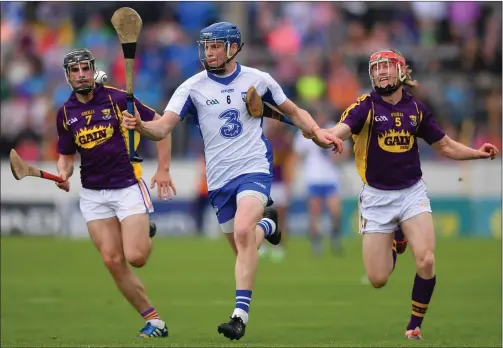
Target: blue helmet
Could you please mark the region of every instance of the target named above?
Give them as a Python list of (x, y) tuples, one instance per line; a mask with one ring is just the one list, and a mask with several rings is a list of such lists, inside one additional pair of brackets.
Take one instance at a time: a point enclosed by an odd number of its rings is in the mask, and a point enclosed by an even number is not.
[[(244, 44), (241, 41), (241, 33), (238, 26), (228, 22), (217, 22), (201, 30), (200, 37), (198, 42), (199, 58), (206, 70), (218, 74), (224, 72), (226, 64), (234, 58), (241, 50)], [(223, 42), (225, 50), (227, 52), (225, 61), (215, 67), (210, 67), (207, 62), (205, 51), (205, 45), (212, 42)], [(238, 50), (231, 57), (230, 51), (231, 47), (235, 42), (238, 46)]]

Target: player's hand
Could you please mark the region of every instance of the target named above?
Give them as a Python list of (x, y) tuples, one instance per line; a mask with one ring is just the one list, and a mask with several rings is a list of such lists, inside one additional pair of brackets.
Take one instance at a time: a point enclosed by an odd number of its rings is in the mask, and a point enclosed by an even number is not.
[(173, 198), (173, 194), (175, 195), (177, 194), (175, 185), (170, 175), (169, 170), (163, 170), (158, 169), (154, 175), (151, 180), (151, 184), (150, 188), (154, 188), (157, 182), (158, 190), (158, 198), (164, 200)]
[(123, 118), (122, 119), (122, 126), (127, 129), (132, 130), (139, 130), (141, 126), (141, 122), (142, 122), (139, 114), (135, 105), (135, 114), (134, 116), (130, 114), (127, 110), (122, 111)]
[(343, 141), (337, 137), (331, 134), (328, 130), (324, 129), (319, 129), (314, 132), (314, 136), (313, 141), (319, 146), (325, 148), (329, 148), (333, 147), (333, 151), (336, 153), (342, 153), (343, 149)]
[(311, 139), (319, 146), (324, 148), (328, 148), (332, 147), (333, 143), (333, 139), (332, 141), (333, 136), (326, 131), (326, 130), (319, 128), (312, 133)]
[(499, 152), (498, 148), (492, 144), (488, 143), (486, 143), (482, 145), (482, 147), (478, 150), (479, 152), (479, 158), (483, 159), (487, 158), (491, 158), (491, 160), (494, 160), (496, 156)]
[(70, 184), (68, 180), (68, 174), (65, 172), (59, 173), (59, 175), (64, 181), (61, 183), (57, 183), (56, 181), (56, 186), (61, 189), (67, 192), (69, 192), (70, 188)]

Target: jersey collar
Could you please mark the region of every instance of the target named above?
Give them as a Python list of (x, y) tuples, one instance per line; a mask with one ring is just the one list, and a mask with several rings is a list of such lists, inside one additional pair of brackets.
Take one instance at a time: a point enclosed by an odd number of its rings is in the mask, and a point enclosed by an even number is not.
[(235, 79), (239, 74), (241, 71), (241, 66), (238, 62), (237, 64), (236, 62), (237, 66), (234, 72), (230, 75), (226, 77), (219, 77), (216, 75), (209, 72), (207, 72), (207, 76), (214, 81), (224, 85), (228, 85), (235, 80)]
[[(374, 91), (373, 90), (370, 94), (372, 98), (373, 101), (377, 103), (391, 105), (383, 100), (381, 96)], [(412, 97), (408, 92), (406, 89), (402, 89), (402, 97), (400, 101), (396, 104), (403, 103), (401, 102), (407, 103)]]
[[(93, 92), (93, 98), (87, 104), (91, 103), (95, 98), (97, 93), (103, 88), (102, 84), (100, 84), (96, 83)], [(75, 103), (78, 103), (83, 104), (77, 99), (76, 94), (76, 92), (72, 91), (72, 93), (69, 99), (71, 101)]]

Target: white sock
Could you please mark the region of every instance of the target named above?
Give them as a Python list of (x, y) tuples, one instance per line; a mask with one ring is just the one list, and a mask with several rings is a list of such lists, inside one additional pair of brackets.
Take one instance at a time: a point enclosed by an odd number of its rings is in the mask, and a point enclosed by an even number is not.
[(150, 320), (147, 320), (147, 322), (151, 324), (151, 325), (162, 329), (164, 327), (165, 323), (165, 322), (159, 319), (154, 319)]
[(243, 320), (244, 324), (247, 324), (248, 320), (248, 316), (249, 316), (247, 312), (246, 313), (243, 309), (237, 308), (236, 308), (232, 314), (231, 317), (233, 317), (237, 316), (241, 318)]
[(259, 226), (263, 229), (265, 237), (267, 237), (271, 235), (275, 232), (276, 228), (276, 223), (272, 220), (268, 218), (264, 218), (258, 223), (258, 227)]

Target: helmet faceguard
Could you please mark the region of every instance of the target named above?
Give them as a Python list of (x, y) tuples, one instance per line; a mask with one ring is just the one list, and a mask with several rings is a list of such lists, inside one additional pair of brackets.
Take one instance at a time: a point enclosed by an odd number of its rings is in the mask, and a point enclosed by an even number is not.
[[(225, 22), (219, 22), (221, 23), (216, 23), (202, 30), (200, 34), (200, 39), (198, 42), (198, 50), (200, 62), (206, 70), (215, 74), (224, 74), (226, 65), (241, 51), (244, 43), (241, 43), (241, 36), (239, 28), (235, 25)], [(212, 67), (208, 62), (208, 58), (206, 54), (206, 48), (211, 45), (217, 45), (223, 43), (226, 54), (225, 58), (219, 57), (216, 58), (216, 63)], [(238, 47), (237, 51), (233, 54), (231, 54), (231, 48), (233, 43), (236, 43)]]
[[(406, 60), (398, 51), (392, 50), (383, 50), (372, 54), (369, 60), (369, 76), (374, 90), (381, 96), (387, 96), (391, 95), (401, 87), (406, 78), (407, 72)], [(384, 81), (388, 81), (386, 85), (382, 85)]]
[[(89, 50), (85, 49), (77, 49), (72, 51), (65, 55), (64, 60), (63, 68), (64, 68), (66, 80), (75, 93), (83, 95), (88, 95), (93, 90), (95, 86), (95, 82), (94, 77), (96, 71), (95, 66), (95, 58)], [(89, 83), (80, 85), (76, 87), (71, 82), (77, 83), (86, 80), (85, 75), (84, 69), (89, 69), (91, 72), (91, 78), (87, 79)], [(78, 67), (79, 73), (79, 79), (71, 79), (70, 76), (71, 70), (76, 68), (74, 67)]]

